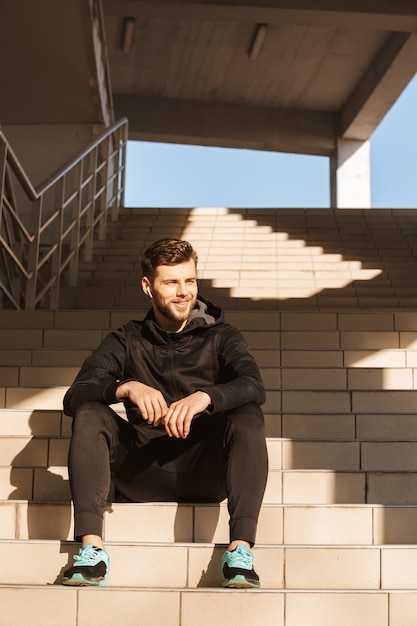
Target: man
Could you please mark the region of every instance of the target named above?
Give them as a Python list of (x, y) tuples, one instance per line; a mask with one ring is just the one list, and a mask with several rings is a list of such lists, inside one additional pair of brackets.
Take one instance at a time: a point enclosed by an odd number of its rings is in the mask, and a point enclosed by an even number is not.
[[(253, 568), (252, 548), (254, 544), (258, 517), (267, 479), (267, 456), (263, 415), (259, 406), (264, 402), (265, 394), (258, 368), (239, 331), (225, 322), (220, 309), (198, 295), (196, 272), (197, 254), (188, 242), (174, 239), (163, 239), (152, 244), (142, 258), (142, 288), (153, 306), (143, 321), (132, 321), (109, 334), (84, 364), (64, 399), (64, 412), (74, 418), (69, 458), (69, 472), (75, 519), (75, 537), (82, 545), (73, 565), (64, 574), (63, 585), (108, 585), (109, 558), (102, 539), (103, 518), (111, 481), (122, 496), (131, 501), (219, 502), (227, 497), (230, 520), (230, 543), (222, 561), (225, 587), (259, 587), (259, 578)], [(128, 420), (121, 419), (108, 405), (124, 402)]]

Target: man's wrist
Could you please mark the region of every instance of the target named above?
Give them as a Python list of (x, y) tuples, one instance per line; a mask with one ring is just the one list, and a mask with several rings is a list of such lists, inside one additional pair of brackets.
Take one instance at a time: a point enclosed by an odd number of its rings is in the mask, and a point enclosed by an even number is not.
[(138, 382), (133, 379), (129, 379), (125, 381), (122, 381), (119, 385), (116, 390), (116, 398), (120, 400), (121, 400), (128, 397), (129, 395), (129, 383), (134, 382)]
[[(197, 393), (203, 394), (207, 402), (206, 406), (204, 410), (208, 412), (212, 412), (213, 407), (212, 404), (212, 399), (210, 395), (205, 391), (199, 389)], [(211, 411), (210, 409), (211, 407)]]

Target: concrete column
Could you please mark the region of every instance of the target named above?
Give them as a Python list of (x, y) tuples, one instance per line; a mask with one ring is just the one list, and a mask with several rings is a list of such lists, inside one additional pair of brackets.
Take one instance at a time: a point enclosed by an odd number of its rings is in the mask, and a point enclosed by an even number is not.
[(369, 141), (364, 141), (345, 139), (338, 139), (336, 151), (331, 158), (330, 163), (330, 174), (331, 204), (331, 208), (371, 208), (370, 160), (370, 145)]

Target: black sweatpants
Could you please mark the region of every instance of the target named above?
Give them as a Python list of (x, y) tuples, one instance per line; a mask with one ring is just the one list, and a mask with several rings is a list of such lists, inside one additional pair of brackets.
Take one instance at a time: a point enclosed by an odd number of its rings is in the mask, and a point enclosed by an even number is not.
[(268, 465), (263, 414), (258, 405), (250, 403), (224, 414), (200, 415), (194, 418), (190, 433), (186, 439), (170, 438), (163, 427), (156, 428), (143, 421), (134, 425), (121, 418), (109, 407), (97, 402), (86, 402), (78, 409), (74, 418), (69, 457), (69, 473), (75, 520), (74, 537), (78, 540), (87, 533), (102, 536), (103, 518), (112, 479), (119, 492), (129, 500), (136, 502), (159, 501), (202, 503), (220, 502), (226, 497), (230, 518), (230, 540), (241, 539), (254, 544), (259, 513), (266, 485)]

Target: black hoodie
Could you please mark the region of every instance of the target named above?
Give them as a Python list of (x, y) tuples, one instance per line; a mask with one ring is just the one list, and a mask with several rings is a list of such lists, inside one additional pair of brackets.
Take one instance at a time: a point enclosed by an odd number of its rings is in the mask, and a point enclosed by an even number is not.
[[(168, 405), (199, 390), (206, 392), (211, 398), (209, 412), (216, 413), (227, 411), (250, 402), (261, 404), (265, 401), (265, 393), (258, 367), (249, 352), (247, 344), (239, 331), (225, 322), (220, 308), (199, 296), (189, 321), (182, 331), (176, 333), (165, 331), (156, 324), (152, 309), (142, 321), (131, 321), (107, 336), (96, 350), (85, 361), (78, 375), (64, 397), (64, 412), (71, 417), (84, 401), (97, 401), (108, 405), (120, 402), (116, 397), (117, 386), (128, 380), (137, 380), (160, 391)], [(140, 418), (139, 409), (129, 401), (124, 401), (128, 419), (134, 423)]]

